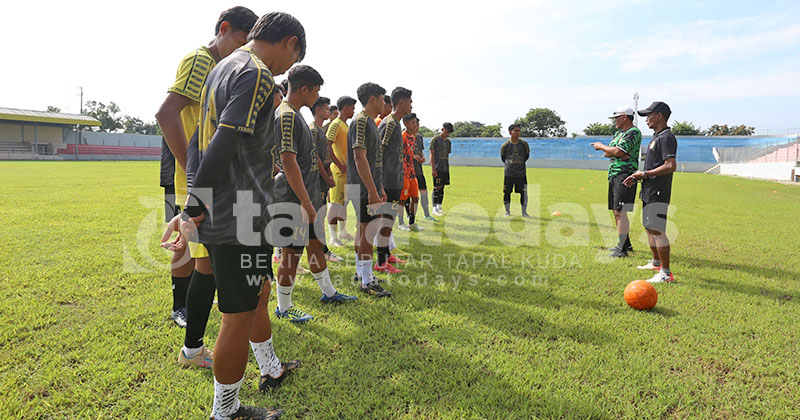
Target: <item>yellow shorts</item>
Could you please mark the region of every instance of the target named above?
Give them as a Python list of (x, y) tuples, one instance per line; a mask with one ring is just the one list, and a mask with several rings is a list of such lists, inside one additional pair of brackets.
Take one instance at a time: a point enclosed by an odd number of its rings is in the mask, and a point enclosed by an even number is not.
[(345, 193), (346, 185), (346, 175), (341, 173), (336, 165), (332, 163), (331, 165), (332, 173), (333, 178), (335, 182), (335, 186), (330, 189), (330, 194), (329, 199), (331, 203), (334, 203), (344, 205), (346, 197)]
[(189, 241), (188, 246), (191, 259), (192, 258), (208, 258), (209, 256), (208, 252), (205, 246), (199, 243)]

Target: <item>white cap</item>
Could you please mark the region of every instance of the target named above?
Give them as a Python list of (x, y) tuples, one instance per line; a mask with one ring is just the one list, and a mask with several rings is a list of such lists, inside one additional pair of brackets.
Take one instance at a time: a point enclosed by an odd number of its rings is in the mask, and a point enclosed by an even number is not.
[(631, 107), (622, 106), (617, 109), (609, 118), (611, 118), (612, 119), (622, 115), (632, 116), (634, 115), (634, 111)]

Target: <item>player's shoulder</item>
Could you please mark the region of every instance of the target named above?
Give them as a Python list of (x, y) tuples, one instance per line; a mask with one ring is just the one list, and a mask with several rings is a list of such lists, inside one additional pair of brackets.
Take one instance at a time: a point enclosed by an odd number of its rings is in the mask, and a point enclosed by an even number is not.
[(202, 67), (209, 67), (216, 62), (208, 49), (208, 48), (203, 46), (195, 49), (185, 55), (181, 61), (181, 66)]

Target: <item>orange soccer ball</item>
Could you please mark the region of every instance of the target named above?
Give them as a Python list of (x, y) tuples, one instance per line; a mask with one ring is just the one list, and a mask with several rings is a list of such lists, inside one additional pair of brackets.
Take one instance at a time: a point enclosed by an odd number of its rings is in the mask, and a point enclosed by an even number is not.
[(652, 308), (656, 305), (658, 298), (658, 294), (655, 288), (651, 284), (644, 280), (636, 280), (629, 283), (624, 290), (624, 298), (628, 305), (633, 308), (639, 310), (648, 310)]

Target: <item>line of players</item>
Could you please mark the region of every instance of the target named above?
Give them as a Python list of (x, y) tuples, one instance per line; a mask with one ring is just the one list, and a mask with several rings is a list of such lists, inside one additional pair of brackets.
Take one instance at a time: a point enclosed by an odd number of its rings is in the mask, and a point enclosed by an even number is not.
[[(283, 411), (242, 405), (238, 399), (250, 347), (260, 368), (259, 390), (273, 390), (301, 363), (281, 361), (275, 353), (267, 304), (271, 287), (273, 246), (280, 249), (277, 317), (303, 322), (312, 317), (293, 307), (291, 297), (299, 260), (305, 248), (310, 269), (322, 292), (322, 303), (353, 302), (357, 297), (338, 292), (332, 284), (326, 261), (340, 259), (325, 248), (324, 230), (327, 189), (332, 187), (331, 209), (327, 217), (333, 245), (349, 236), (344, 228), (346, 199), (355, 206), (358, 223), (354, 244), (360, 290), (370, 297), (389, 297), (392, 293), (382, 288), (372, 269), (388, 273), (400, 272), (391, 263), (400, 260), (391, 255), (391, 229), (405, 200), (409, 217), (408, 229), (419, 229), (415, 219), (422, 171), (421, 139), (417, 138), (418, 121), (411, 111), (411, 91), (398, 86), (389, 97), (391, 112), (384, 112), (386, 91), (374, 82), (360, 85), (356, 94), (363, 108), (347, 127), (346, 122), (354, 113), (355, 99), (343, 96), (337, 103), (339, 114), (324, 131), (323, 124), (329, 113), (329, 100), (318, 95), (324, 82), (320, 74), (308, 65), (294, 65), (304, 58), (306, 47), (305, 30), (298, 20), (285, 13), (270, 13), (259, 18), (247, 8), (235, 7), (222, 12), (216, 25), (214, 41), (183, 58), (175, 80), (156, 116), (173, 159), (162, 159), (162, 186), (172, 161), (174, 166), (173, 191), (166, 189), (168, 203), (177, 203), (162, 240), (162, 247), (173, 251), (173, 319), (186, 327), (184, 343), (177, 359), (181, 365), (213, 368), (215, 385), (211, 419), (263, 419), (279, 417)], [(430, 147), (434, 181), (434, 214), (440, 215), (445, 185), (449, 184), (450, 123), (446, 123)], [(215, 292), (222, 321), (214, 353), (202, 343)], [(273, 79), (291, 68), (283, 92)], [(304, 105), (310, 108), (315, 121), (307, 123), (299, 112)], [(377, 243), (378, 262), (373, 264), (373, 243)]]

